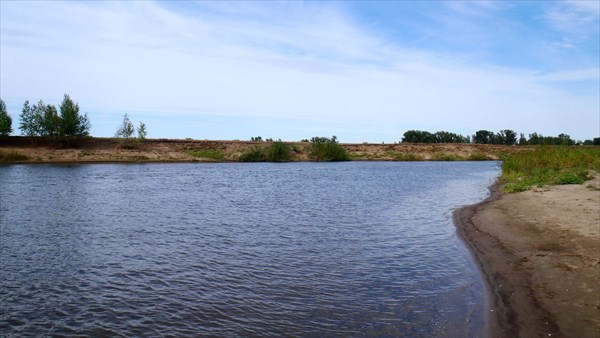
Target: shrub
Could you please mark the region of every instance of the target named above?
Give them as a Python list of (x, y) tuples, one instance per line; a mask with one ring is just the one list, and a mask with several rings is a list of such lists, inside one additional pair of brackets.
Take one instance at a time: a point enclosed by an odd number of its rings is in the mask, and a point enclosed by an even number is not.
[(266, 156), (262, 148), (254, 147), (244, 153), (239, 157), (239, 161), (242, 162), (262, 162), (266, 161)]
[(272, 143), (270, 147), (266, 151), (266, 160), (270, 162), (282, 162), (291, 161), (290, 148), (287, 144), (280, 140)]
[(25, 161), (29, 159), (29, 157), (18, 152), (14, 151), (6, 151), (0, 150), (0, 163), (5, 163), (14, 162)]
[(320, 161), (347, 161), (351, 159), (347, 152), (337, 141), (337, 137), (333, 136), (332, 138), (318, 137), (313, 137), (311, 140), (310, 155), (313, 160)]

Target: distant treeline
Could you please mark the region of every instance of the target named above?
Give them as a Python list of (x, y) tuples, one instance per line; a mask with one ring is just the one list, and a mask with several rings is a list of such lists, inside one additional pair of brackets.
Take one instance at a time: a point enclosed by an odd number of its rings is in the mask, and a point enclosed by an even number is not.
[[(29, 101), (25, 101), (21, 111), (19, 128), (22, 134), (30, 137), (43, 136), (52, 138), (56, 137), (60, 137), (64, 138), (88, 136), (91, 125), (87, 114), (79, 114), (79, 105), (72, 100), (66, 93), (58, 109), (54, 105), (46, 104), (41, 100), (36, 104), (30, 105)], [(6, 106), (4, 101), (0, 100), (0, 136), (8, 136), (13, 132), (12, 121), (6, 110)]]
[(480, 130), (471, 136), (466, 136), (444, 131), (433, 133), (427, 131), (415, 130), (410, 130), (405, 132), (401, 141), (404, 143), (464, 143), (487, 144), (512, 145), (600, 145), (600, 137), (590, 140), (580, 141), (576, 141), (566, 134), (560, 134), (557, 136), (546, 136), (536, 133), (529, 134), (529, 139), (522, 132), (517, 138), (517, 132), (507, 129), (496, 133), (486, 130)]

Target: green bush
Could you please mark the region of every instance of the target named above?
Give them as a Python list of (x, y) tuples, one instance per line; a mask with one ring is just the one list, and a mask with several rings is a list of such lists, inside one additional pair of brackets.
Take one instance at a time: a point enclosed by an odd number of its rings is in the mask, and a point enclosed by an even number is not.
[(314, 137), (311, 139), (310, 154), (311, 158), (316, 161), (347, 161), (351, 159), (347, 152), (337, 141), (336, 135), (331, 138), (319, 137)]
[(266, 155), (263, 149), (256, 147), (251, 148), (251, 149), (244, 153), (239, 157), (239, 161), (242, 162), (262, 162), (266, 161)]
[(266, 160), (270, 162), (284, 162), (291, 161), (290, 146), (280, 140), (272, 143), (269, 148), (266, 149)]

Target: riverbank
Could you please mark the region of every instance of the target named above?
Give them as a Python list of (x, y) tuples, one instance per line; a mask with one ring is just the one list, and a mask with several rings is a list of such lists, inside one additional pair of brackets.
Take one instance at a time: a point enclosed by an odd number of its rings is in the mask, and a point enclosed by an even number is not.
[[(267, 148), (272, 142), (200, 140), (151, 139), (125, 142), (121, 139), (109, 138), (84, 138), (77, 141), (76, 147), (63, 147), (47, 138), (37, 138), (34, 142), (30, 138), (14, 136), (0, 139), (0, 163), (84, 163), (107, 162), (237, 162), (244, 153), (254, 148)], [(497, 160), (504, 155), (534, 149), (534, 147), (522, 146), (517, 147), (511, 146), (475, 144), (412, 144), (408, 143), (390, 144), (340, 144), (348, 153), (352, 161), (422, 161), (487, 160)], [(292, 161), (310, 161), (310, 144), (306, 142), (286, 142), (290, 147)]]
[(456, 210), (454, 217), (459, 234), (470, 248), (488, 285), (489, 303), (489, 332), (491, 337), (600, 337), (600, 175), (582, 185), (550, 186), (512, 194), (502, 194), (502, 184), (493, 185), (490, 197), (481, 203)]

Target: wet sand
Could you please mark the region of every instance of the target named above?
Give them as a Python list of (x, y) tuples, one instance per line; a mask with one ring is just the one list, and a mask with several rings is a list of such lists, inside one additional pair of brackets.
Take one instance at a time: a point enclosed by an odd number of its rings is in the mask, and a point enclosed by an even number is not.
[(600, 177), (580, 185), (551, 186), (514, 194), (502, 194), (500, 184), (493, 185), (491, 197), (481, 203), (457, 210), (454, 217), (459, 234), (471, 250), (487, 283), (489, 302), (488, 332), (490, 337), (600, 337), (600, 189)]

